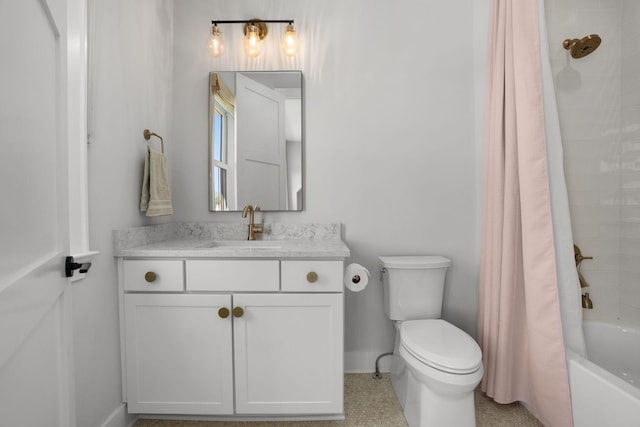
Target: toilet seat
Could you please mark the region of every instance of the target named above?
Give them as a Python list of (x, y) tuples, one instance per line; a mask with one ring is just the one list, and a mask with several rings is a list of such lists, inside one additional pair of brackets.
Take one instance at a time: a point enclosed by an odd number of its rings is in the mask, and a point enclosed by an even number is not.
[(475, 372), (481, 367), (482, 359), (481, 351), (477, 343), (465, 332), (453, 325), (441, 319), (407, 320), (400, 325), (400, 337), (402, 346), (414, 357), (421, 362), (442, 371), (454, 374), (467, 374)]

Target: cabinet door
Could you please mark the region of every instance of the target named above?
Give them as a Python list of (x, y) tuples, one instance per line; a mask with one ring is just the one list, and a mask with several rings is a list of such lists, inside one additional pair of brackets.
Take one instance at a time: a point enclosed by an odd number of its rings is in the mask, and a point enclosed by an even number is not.
[(234, 308), (241, 307), (244, 311), (243, 316), (234, 318), (234, 330), (236, 394), (236, 410), (238, 414), (339, 414), (343, 412), (343, 294), (241, 294), (233, 296)]
[(131, 413), (233, 414), (232, 334), (231, 317), (221, 318), (218, 312), (220, 308), (225, 307), (230, 310), (231, 295), (198, 295), (126, 294), (124, 298), (125, 306), (125, 331), (128, 411)]

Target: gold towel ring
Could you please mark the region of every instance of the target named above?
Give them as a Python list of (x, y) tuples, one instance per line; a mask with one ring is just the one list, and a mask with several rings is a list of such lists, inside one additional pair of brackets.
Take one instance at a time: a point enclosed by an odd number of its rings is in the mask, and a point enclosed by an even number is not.
[(160, 139), (161, 143), (161, 149), (163, 154), (164, 152), (164, 145), (163, 138), (157, 134), (152, 132), (148, 129), (146, 129), (143, 131), (143, 135), (145, 139), (146, 140), (150, 140), (151, 136), (155, 136)]

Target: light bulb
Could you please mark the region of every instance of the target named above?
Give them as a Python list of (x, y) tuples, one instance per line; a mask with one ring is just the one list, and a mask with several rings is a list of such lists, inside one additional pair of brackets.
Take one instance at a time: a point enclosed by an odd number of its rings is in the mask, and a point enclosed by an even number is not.
[(250, 57), (257, 57), (261, 53), (262, 47), (262, 40), (260, 39), (259, 30), (257, 26), (250, 24), (247, 28), (246, 36), (243, 44), (246, 55)]
[(212, 28), (210, 37), (207, 41), (207, 49), (209, 53), (212, 57), (220, 57), (224, 52), (224, 46), (221, 34), (216, 24)]
[(284, 54), (288, 56), (295, 56), (298, 52), (299, 46), (299, 42), (294, 28), (291, 22), (287, 27), (281, 41), (281, 49)]

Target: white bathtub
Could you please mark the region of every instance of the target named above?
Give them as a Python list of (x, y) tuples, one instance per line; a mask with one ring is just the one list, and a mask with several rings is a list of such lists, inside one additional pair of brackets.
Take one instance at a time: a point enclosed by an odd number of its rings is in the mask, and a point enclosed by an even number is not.
[(640, 375), (640, 331), (636, 329), (624, 328), (614, 324), (589, 321), (584, 321), (585, 339), (587, 343), (588, 360), (568, 350), (568, 362), (573, 414), (575, 427), (599, 427), (604, 426), (627, 427), (640, 427)]

